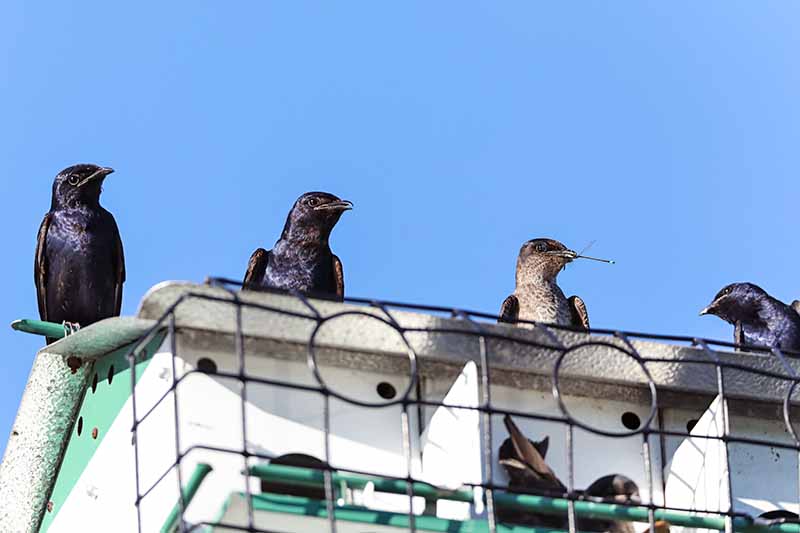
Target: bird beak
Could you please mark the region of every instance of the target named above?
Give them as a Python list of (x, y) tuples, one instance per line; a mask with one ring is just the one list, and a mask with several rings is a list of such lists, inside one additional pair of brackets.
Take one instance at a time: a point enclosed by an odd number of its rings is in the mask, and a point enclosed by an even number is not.
[(320, 205), (314, 208), (314, 210), (331, 210), (342, 211), (351, 210), (353, 207), (353, 203), (349, 201), (345, 200), (339, 200)]
[(715, 301), (700, 311), (699, 316), (702, 316), (711, 314), (711, 315), (715, 314), (717, 302)]
[(578, 257), (577, 253), (572, 250), (566, 249), (568, 250), (557, 250), (546, 252), (550, 255), (566, 259), (569, 261), (571, 261)]
[(107, 167), (102, 167), (96, 171), (85, 179), (78, 183), (77, 187), (81, 187), (88, 183), (98, 179), (102, 180), (103, 179), (110, 174), (114, 172), (113, 168)]

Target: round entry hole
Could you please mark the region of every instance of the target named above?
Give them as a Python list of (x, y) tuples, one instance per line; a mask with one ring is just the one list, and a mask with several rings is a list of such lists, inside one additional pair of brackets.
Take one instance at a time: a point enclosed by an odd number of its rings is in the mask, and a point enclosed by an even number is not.
[(391, 384), (387, 382), (382, 382), (377, 385), (376, 390), (380, 397), (386, 400), (390, 400), (395, 398), (397, 394), (395, 387)]
[(213, 374), (217, 373), (218, 366), (213, 359), (207, 358), (200, 358), (197, 363), (197, 369), (202, 372), (208, 374)]
[(632, 412), (624, 412), (621, 418), (621, 421), (624, 427), (632, 431), (639, 429), (641, 425), (641, 421), (640, 417), (636, 414)]

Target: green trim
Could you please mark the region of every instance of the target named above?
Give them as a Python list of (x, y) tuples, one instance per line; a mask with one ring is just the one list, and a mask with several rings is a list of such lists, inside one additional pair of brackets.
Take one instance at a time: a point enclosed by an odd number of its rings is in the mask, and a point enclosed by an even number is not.
[[(53, 510), (44, 514), (39, 532), (46, 532), (67, 500), (93, 456), (131, 395), (130, 369), (127, 357), (132, 347), (127, 345), (96, 361), (91, 376), (98, 375), (96, 391), (92, 392), (93, 378), (89, 378), (82, 403), (59, 470), (50, 499), (53, 504)], [(152, 359), (153, 355), (161, 345), (166, 335), (162, 332), (154, 336), (146, 347), (146, 358), (136, 363), (136, 377), (137, 383)], [(76, 435), (79, 419), (83, 419), (81, 436)], [(92, 437), (93, 428), (98, 428), (97, 438)], [(113, 366), (112, 383), (107, 382)]]
[(66, 330), (64, 325), (51, 322), (29, 319), (22, 319), (11, 322), (11, 328), (17, 331), (44, 336), (57, 339), (60, 339), (66, 336)]
[[(182, 490), (183, 498), (183, 506), (188, 506), (194, 497), (200, 486), (206, 477), (213, 469), (211, 466), (205, 463), (198, 463), (187, 484)], [(168, 533), (174, 530), (178, 522), (182, 506), (180, 500), (174, 507), (161, 529), (161, 533)]]
[[(308, 487), (318, 487), (324, 483), (324, 472), (319, 470), (282, 465), (272, 465), (265, 463), (250, 467), (249, 471), (251, 475), (267, 480), (280, 481), (290, 484)], [(376, 491), (403, 494), (407, 494), (407, 482), (402, 480), (384, 478), (339, 472), (334, 472), (333, 477), (333, 483), (345, 483), (349, 488), (364, 489), (369, 483), (373, 483)], [(473, 491), (467, 488), (452, 490), (440, 489), (430, 484), (415, 482), (413, 486), (414, 495), (422, 497), (428, 500), (445, 499), (473, 503)]]
[[(250, 468), (250, 474), (265, 479), (304, 486), (321, 486), (324, 481), (324, 473), (320, 470), (280, 465), (261, 464)], [(630, 506), (582, 501), (574, 501), (575, 513), (580, 517), (643, 522), (649, 521), (649, 508), (639, 506)], [(523, 494), (515, 494), (495, 491), (494, 496), (496, 505), (550, 514), (567, 514), (570, 500)], [(724, 530), (726, 519), (720, 515), (709, 513), (693, 513), (664, 510), (655, 510), (655, 520), (664, 520), (673, 525), (696, 528)], [(368, 483), (373, 482), (377, 491), (401, 494), (406, 494), (406, 481), (346, 473), (334, 472), (332, 476), (334, 484), (343, 481), (356, 488), (362, 488)], [(430, 485), (418, 482), (413, 484), (415, 495), (431, 499), (445, 499), (466, 502), (473, 502), (473, 489), (442, 490)], [(734, 530), (750, 533), (778, 532), (785, 533), (800, 533), (800, 524), (786, 523), (773, 526), (758, 525), (743, 517), (738, 517), (733, 520)]]
[[(262, 493), (252, 496), (254, 512), (265, 512), (291, 514), (320, 518), (328, 518), (326, 502), (301, 497), (279, 494)], [(363, 507), (351, 506), (336, 506), (334, 513), (336, 520), (400, 528), (407, 531), (410, 526), (409, 514), (369, 510)], [(463, 521), (443, 519), (431, 516), (415, 516), (415, 526), (417, 530), (438, 533), (489, 533), (488, 523), (484, 520), (469, 520)], [(496, 528), (497, 533), (566, 533), (565, 531), (548, 528), (535, 528), (498, 524)], [(246, 502), (247, 495), (243, 493), (234, 494)]]

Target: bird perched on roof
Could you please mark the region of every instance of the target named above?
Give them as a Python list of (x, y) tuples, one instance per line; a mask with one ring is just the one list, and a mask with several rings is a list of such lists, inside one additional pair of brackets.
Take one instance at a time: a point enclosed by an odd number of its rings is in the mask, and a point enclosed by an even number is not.
[(761, 288), (751, 283), (733, 283), (720, 290), (709, 305), (700, 312), (700, 316), (708, 314), (715, 315), (734, 326), (734, 343), (770, 348), (776, 348), (800, 352), (800, 314), (793, 308), (772, 297)]
[[(120, 315), (123, 286), (126, 277), (122, 241), (113, 215), (102, 207), (99, 202), (104, 180), (114, 170), (91, 164), (80, 164), (63, 169), (54, 179), (50, 211), (45, 216), (39, 230), (35, 257), (34, 274), (41, 320), (60, 323), (67, 322), (85, 326), (106, 318)], [(48, 337), (48, 344), (55, 340)]]
[(321, 192), (308, 192), (298, 198), (289, 213), (281, 235), (272, 250), (258, 249), (251, 256), (243, 283), (243, 288), (254, 288), (267, 287), (335, 297), (341, 300), (344, 295), (344, 276), (341, 260), (331, 252), (329, 244), (330, 234), (343, 212), (352, 208), (353, 204), (329, 193)]
[[(508, 487), (515, 492), (528, 492), (549, 494), (557, 497), (565, 494), (568, 490), (545, 461), (549, 441), (548, 437), (539, 442), (530, 441), (519, 429), (510, 416), (506, 415), (503, 420), (510, 436), (502, 444), (498, 452), (498, 462), (504, 467), (509, 479)], [(563, 515), (551, 515), (516, 509), (499, 507), (497, 511), (498, 521), (531, 526), (541, 526), (558, 529), (567, 529), (569, 520)]]
[(553, 239), (539, 238), (525, 242), (519, 252), (516, 270), (516, 287), (514, 293), (506, 298), (501, 307), (499, 322), (513, 323), (523, 320), (570, 326), (582, 329), (589, 329), (589, 320), (585, 302), (578, 296), (565, 297), (556, 280), (559, 273), (567, 264), (578, 258), (583, 258), (612, 263), (614, 262), (580, 255)]

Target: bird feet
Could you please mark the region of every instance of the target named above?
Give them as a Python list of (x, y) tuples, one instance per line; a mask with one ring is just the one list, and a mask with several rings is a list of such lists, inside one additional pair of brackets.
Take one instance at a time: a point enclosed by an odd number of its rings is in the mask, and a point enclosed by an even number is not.
[(80, 330), (81, 327), (79, 323), (75, 322), (70, 322), (64, 321), (62, 324), (64, 328), (65, 336), (68, 336), (75, 333)]

